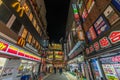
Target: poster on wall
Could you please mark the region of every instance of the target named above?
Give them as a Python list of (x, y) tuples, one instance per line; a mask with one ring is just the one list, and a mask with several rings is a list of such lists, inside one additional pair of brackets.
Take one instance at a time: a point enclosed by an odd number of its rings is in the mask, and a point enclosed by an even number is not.
[(92, 39), (93, 40), (97, 38), (97, 35), (95, 31), (93, 26), (92, 25), (89, 29), (90, 34)]
[(119, 80), (117, 76), (117, 74), (112, 64), (102, 64), (103, 69), (106, 77), (107, 79), (108, 80)]
[(119, 79), (120, 79), (120, 64), (113, 64), (113, 66), (116, 72)]
[(106, 17), (111, 25), (112, 25), (117, 22), (120, 18), (113, 8), (109, 5), (104, 12), (105, 17)]
[(120, 11), (120, 0), (112, 0), (112, 4), (115, 6), (118, 11)]
[(100, 35), (104, 33), (105, 31), (109, 30), (110, 27), (107, 23), (105, 19), (106, 18), (104, 18), (101, 16), (95, 21), (94, 26), (96, 31), (98, 35)]

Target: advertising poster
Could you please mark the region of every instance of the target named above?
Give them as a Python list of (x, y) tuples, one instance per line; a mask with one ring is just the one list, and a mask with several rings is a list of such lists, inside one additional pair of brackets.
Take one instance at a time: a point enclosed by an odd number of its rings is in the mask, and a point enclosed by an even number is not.
[(119, 80), (117, 76), (117, 74), (112, 64), (102, 64), (103, 69), (106, 77), (107, 79), (108, 80)]
[(112, 4), (115, 6), (118, 11), (120, 11), (120, 0), (112, 0)]
[(110, 28), (105, 20), (101, 15), (96, 21), (94, 24), (95, 29), (98, 35), (101, 35), (102, 34)]
[(88, 42), (92, 42), (92, 40), (89, 30), (87, 33), (86, 31), (87, 39), (88, 37)]
[(113, 8), (110, 6), (108, 6), (104, 12), (105, 17), (106, 17), (111, 25), (112, 25), (120, 19), (120, 18)]
[(96, 39), (97, 37), (96, 33), (93, 26), (92, 25), (89, 29), (89, 30), (92, 40)]
[(113, 64), (115, 70), (119, 79), (120, 79), (120, 64)]
[(93, 59), (91, 64), (92, 64), (93, 73), (96, 80), (98, 80), (100, 76), (99, 70), (98, 69), (100, 68), (98, 68), (96, 59)]

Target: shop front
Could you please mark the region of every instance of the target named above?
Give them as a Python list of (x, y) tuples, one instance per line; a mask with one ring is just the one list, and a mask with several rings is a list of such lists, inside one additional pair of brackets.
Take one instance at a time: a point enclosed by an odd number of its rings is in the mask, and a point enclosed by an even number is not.
[(37, 73), (39, 66), (41, 58), (34, 54), (33, 54), (30, 52), (20, 47), (9, 42), (2, 39), (0, 39), (0, 79), (5, 80), (18, 80), (18, 79), (20, 80), (21, 77), (25, 75), (29, 75), (32, 76), (32, 73), (38, 74)]
[(119, 53), (115, 55), (108, 55), (104, 57), (101, 57), (100, 60), (104, 73), (107, 80), (120, 80), (120, 54)]

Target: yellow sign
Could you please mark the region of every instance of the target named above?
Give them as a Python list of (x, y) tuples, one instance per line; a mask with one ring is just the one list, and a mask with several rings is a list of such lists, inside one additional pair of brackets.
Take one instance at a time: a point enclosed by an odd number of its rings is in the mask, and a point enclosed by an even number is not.
[(2, 49), (6, 48), (6, 45), (1, 42), (0, 43), (0, 50), (4, 50)]
[(17, 44), (23, 47), (25, 44), (25, 39), (21, 37), (20, 40), (19, 38)]
[(22, 17), (24, 13), (24, 9), (20, 4), (20, 2), (16, 1), (18, 2), (13, 3), (12, 6), (13, 8), (17, 8), (16, 11), (17, 12), (18, 12), (20, 17)]

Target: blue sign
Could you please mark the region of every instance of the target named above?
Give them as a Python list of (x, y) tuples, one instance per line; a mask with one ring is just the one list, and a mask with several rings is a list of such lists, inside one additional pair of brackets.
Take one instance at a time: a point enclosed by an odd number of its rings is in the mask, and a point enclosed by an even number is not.
[(120, 0), (112, 0), (112, 4), (115, 6), (118, 11), (120, 11)]
[(94, 24), (95, 29), (98, 35), (100, 35), (107, 31), (110, 27), (109, 26), (107, 23), (107, 22), (104, 17), (100, 16), (96, 21)]

